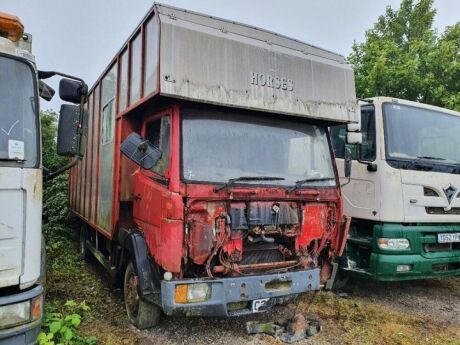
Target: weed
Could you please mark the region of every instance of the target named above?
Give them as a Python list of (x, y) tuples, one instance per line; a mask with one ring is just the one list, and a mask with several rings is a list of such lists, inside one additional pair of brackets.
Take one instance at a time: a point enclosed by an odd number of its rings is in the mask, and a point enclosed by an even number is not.
[(64, 305), (61, 311), (50, 305), (47, 305), (45, 309), (45, 314), (43, 319), (42, 330), (38, 337), (39, 345), (56, 345), (61, 344), (65, 345), (69, 344), (78, 345), (92, 345), (96, 344), (97, 340), (95, 337), (84, 337), (79, 335), (77, 331), (82, 319), (82, 315), (89, 312), (90, 309), (85, 302), (78, 303), (72, 300), (68, 300)]

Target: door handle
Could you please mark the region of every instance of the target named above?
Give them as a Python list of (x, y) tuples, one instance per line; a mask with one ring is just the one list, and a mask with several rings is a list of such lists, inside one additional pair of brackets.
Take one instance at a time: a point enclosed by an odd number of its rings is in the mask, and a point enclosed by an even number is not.
[(142, 200), (142, 198), (141, 194), (138, 193), (138, 194), (133, 195), (133, 199), (134, 201), (138, 201)]

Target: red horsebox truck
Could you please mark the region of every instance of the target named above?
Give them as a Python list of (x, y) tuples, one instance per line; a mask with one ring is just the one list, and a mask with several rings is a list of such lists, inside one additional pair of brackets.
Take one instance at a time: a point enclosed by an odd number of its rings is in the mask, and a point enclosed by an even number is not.
[[(133, 324), (142, 329), (156, 325), (162, 312), (168, 315), (207, 316), (232, 316), (262, 311), (290, 300), (298, 294), (332, 284), (335, 270), (334, 259), (341, 254), (346, 240), (346, 223), (343, 219), (340, 186), (327, 126), (358, 121), (353, 72), (342, 56), (265, 30), (171, 7), (155, 4), (90, 91), (87, 104), (89, 122), (86, 155), (70, 174), (70, 203), (72, 211), (81, 219), (80, 249), (83, 256), (91, 254), (123, 285), (127, 314)], [(359, 140), (359, 133), (349, 132), (349, 142)]]

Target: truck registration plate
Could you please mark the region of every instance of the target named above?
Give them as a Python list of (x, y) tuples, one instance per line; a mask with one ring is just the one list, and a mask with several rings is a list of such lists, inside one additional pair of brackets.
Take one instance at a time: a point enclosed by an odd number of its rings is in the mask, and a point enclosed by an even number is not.
[(269, 297), (264, 299), (260, 299), (254, 300), (252, 302), (252, 311), (255, 312), (260, 312), (264, 311), (270, 307), (271, 305)]
[(438, 243), (447, 243), (460, 242), (460, 233), (442, 233), (438, 234)]

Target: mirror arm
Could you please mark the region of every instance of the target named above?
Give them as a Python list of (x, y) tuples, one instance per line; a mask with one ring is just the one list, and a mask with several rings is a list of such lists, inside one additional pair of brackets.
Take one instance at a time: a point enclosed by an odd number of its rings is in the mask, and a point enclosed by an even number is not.
[(356, 160), (361, 164), (363, 164), (367, 166), (367, 170), (370, 172), (376, 172), (378, 168), (377, 164), (372, 162), (364, 161), (359, 158), (361, 154), (361, 146), (360, 144), (356, 144), (356, 153), (357, 157)]
[(48, 181), (54, 178), (73, 167), (81, 160), (81, 157), (79, 157), (70, 162), (66, 165), (60, 168), (53, 172), (49, 172), (49, 169), (43, 168), (47, 170), (45, 170), (45, 176), (43, 177), (45, 181)]

